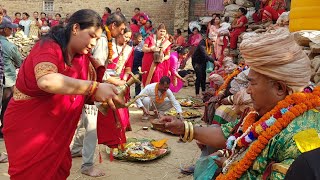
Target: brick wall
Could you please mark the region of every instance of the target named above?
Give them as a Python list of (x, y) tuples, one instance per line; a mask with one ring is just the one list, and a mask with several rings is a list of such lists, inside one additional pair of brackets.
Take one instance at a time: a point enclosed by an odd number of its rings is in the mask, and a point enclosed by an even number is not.
[[(173, 33), (174, 26), (175, 8), (175, 2), (180, 0), (167, 0), (167, 2), (163, 2), (163, 0), (128, 0), (130, 1), (122, 0), (54, 0), (54, 13), (60, 12), (63, 16), (67, 13), (71, 13), (76, 11), (80, 9), (87, 8), (92, 9), (96, 11), (102, 15), (105, 6), (109, 7), (113, 12), (119, 6), (129, 20), (133, 15), (133, 11), (135, 7), (140, 7), (141, 11), (147, 13), (151, 19), (154, 23), (154, 27), (157, 27), (158, 24), (162, 22), (165, 23), (170, 33)], [(15, 12), (28, 12), (31, 16), (34, 11), (43, 12), (43, 0), (1, 0), (0, 3), (8, 12), (9, 16), (13, 17)]]
[(221, 12), (207, 11), (206, 8), (206, 0), (190, 0), (189, 18), (190, 21), (193, 21), (198, 19), (198, 17), (206, 16), (210, 16), (214, 13), (223, 13)]

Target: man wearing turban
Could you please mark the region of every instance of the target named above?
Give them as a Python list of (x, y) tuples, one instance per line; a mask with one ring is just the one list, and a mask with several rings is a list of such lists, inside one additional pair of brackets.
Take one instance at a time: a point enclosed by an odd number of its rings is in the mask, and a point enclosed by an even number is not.
[(307, 56), (297, 44), (287, 29), (280, 28), (274, 31), (252, 37), (244, 40), (240, 46), (240, 51), (245, 61), (250, 67), (250, 71), (248, 75), (249, 85), (246, 92), (251, 96), (253, 107), (255, 111), (251, 112), (245, 117), (235, 121), (225, 124), (220, 127), (193, 127), (171, 117), (166, 117), (161, 120), (165, 123), (165, 128), (175, 134), (182, 135), (184, 139), (190, 140), (195, 139), (204, 144), (222, 149), (213, 154), (221, 158), (215, 158), (217, 166), (221, 169), (221, 173), (211, 174), (212, 176), (217, 176), (216, 179), (284, 179), (287, 169), (296, 158), (303, 152), (318, 147), (313, 142), (319, 142), (318, 132), (320, 134), (320, 113), (315, 109), (320, 106), (320, 87), (314, 87), (309, 84), (311, 72), (310, 61)]

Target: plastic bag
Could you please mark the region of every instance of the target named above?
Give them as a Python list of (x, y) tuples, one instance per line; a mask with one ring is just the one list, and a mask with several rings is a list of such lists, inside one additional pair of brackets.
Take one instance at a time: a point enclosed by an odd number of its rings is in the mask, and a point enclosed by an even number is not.
[(196, 163), (194, 174), (194, 180), (211, 180), (213, 177), (218, 168), (218, 166), (214, 160), (220, 158), (217, 156), (204, 156), (206, 157), (201, 157)]

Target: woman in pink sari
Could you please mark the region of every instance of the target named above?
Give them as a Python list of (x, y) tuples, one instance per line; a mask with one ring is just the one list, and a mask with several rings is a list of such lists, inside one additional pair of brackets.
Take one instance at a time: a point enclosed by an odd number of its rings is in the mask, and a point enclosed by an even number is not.
[[(13, 97), (10, 102), (6, 112), (3, 133), (9, 161), (9, 168), (8, 172), (12, 180), (39, 179), (65, 179), (69, 176), (71, 165), (71, 155), (69, 146), (78, 123), (83, 106), (86, 100), (93, 97), (96, 101), (103, 102), (107, 102), (115, 109), (112, 99), (122, 102), (116, 97), (116, 90), (114, 86), (109, 84), (96, 82), (96, 72), (90, 62), (95, 62), (90, 58), (89, 53), (96, 43), (102, 32), (102, 18), (94, 11), (85, 9), (77, 11), (70, 17), (70, 21), (65, 27), (61, 26), (57, 26), (50, 31), (48, 35), (35, 45), (21, 67), (19, 72)], [(115, 34), (120, 34), (118, 26), (111, 30)], [(124, 26), (125, 19), (123, 16), (121, 26)]]
[(181, 88), (182, 88), (185, 81), (185, 79), (181, 76), (179, 74), (178, 70), (180, 66), (182, 61), (185, 60), (189, 52), (190, 51), (186, 48), (182, 47), (178, 47), (176, 50), (176, 52), (172, 52), (170, 55), (170, 74), (171, 72), (170, 78), (171, 80), (170, 87), (169, 87), (172, 92), (179, 92)]
[[(170, 57), (171, 43), (168, 39), (166, 35), (167, 35), (167, 31), (165, 26), (164, 24), (160, 24), (157, 30), (156, 34), (150, 35), (145, 41), (145, 43), (142, 50), (143, 50), (144, 54), (142, 61), (142, 71), (147, 73), (142, 75), (142, 81), (144, 86), (145, 86), (151, 83), (158, 82), (159, 82), (161, 77), (165, 76), (169, 76), (168, 75), (170, 64), (168, 60)], [(154, 55), (155, 52), (159, 52), (160, 50), (159, 61), (160, 62), (155, 62)]]
[[(131, 30), (127, 27), (124, 31), (124, 35), (121, 35), (116, 38), (114, 38), (112, 43), (113, 45), (113, 50), (112, 63), (108, 63), (107, 69), (111, 69), (115, 70), (116, 74), (118, 74), (121, 80), (126, 81), (128, 80), (130, 76), (129, 74), (132, 70), (134, 54), (134, 50), (131, 46), (127, 45), (131, 38), (132, 34)], [(116, 117), (120, 122), (124, 132), (126, 130), (131, 130), (128, 108), (122, 108), (115, 110), (109, 109), (107, 115), (98, 114), (98, 119), (99, 119), (97, 127), (98, 132), (105, 132), (110, 128), (102, 122), (112, 121), (116, 121)], [(130, 101), (129, 91), (126, 95), (126, 101)], [(102, 133), (98, 133), (99, 136)], [(102, 138), (98, 138), (99, 140)], [(99, 120), (104, 119), (106, 120)]]

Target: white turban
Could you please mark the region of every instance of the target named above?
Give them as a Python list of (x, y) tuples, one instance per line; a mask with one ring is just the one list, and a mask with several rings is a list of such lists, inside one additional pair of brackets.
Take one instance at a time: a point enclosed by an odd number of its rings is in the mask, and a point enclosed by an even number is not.
[(302, 51), (301, 47), (295, 42), (294, 38), (286, 28), (280, 28), (272, 32), (268, 32), (264, 34), (260, 34), (243, 40), (240, 46), (240, 51), (247, 65), (253, 70), (259, 73), (276, 80), (284, 82), (287, 86), (293, 90), (293, 92), (301, 92), (309, 83), (311, 76), (311, 63), (309, 59), (306, 54)]
[(224, 83), (224, 79), (219, 75), (217, 74), (214, 74), (210, 75), (208, 79), (209, 79), (210, 82), (212, 82), (217, 85), (220, 86)]

